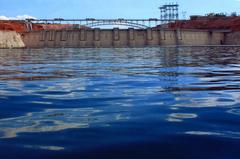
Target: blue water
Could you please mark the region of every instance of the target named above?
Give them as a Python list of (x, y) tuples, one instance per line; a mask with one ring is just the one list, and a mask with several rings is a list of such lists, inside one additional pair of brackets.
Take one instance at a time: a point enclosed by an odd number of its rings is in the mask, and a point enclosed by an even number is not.
[(240, 159), (240, 48), (236, 47), (181, 47), (179, 48), (149, 48), (127, 49), (44, 49), (22, 50), (0, 50), (0, 159), (52, 159), (56, 158), (65, 159), (77, 158), (82, 159)]

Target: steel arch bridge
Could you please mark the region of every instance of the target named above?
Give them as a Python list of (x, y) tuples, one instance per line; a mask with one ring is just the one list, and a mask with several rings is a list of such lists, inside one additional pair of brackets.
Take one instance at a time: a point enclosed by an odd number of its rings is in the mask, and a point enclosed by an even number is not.
[(96, 19), (92, 18), (82, 19), (68, 19), (56, 18), (54, 19), (28, 19), (27, 18), (26, 23), (30, 24), (34, 23), (47, 24), (72, 24), (76, 26), (83, 27), (87, 27), (92, 28), (104, 26), (121, 26), (130, 27), (138, 29), (145, 29), (150, 27), (154, 27), (161, 24), (166, 23), (167, 21), (159, 19), (154, 18), (146, 19)]
[(144, 23), (141, 23), (129, 21), (119, 21), (111, 20), (113, 21), (109, 20), (103, 20), (105, 21), (100, 21), (92, 22), (88, 23), (85, 25), (84, 26), (92, 28), (102, 26), (122, 26), (135, 28), (142, 29), (148, 28), (149, 26)]

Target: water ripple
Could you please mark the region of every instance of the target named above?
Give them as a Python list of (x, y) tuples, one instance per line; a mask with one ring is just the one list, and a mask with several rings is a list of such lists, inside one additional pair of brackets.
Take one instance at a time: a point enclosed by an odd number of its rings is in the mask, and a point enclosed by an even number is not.
[(198, 115), (196, 114), (182, 113), (172, 113), (172, 115), (171, 113), (167, 119), (167, 121), (172, 122), (181, 122), (186, 119), (193, 119), (198, 117)]
[(35, 149), (47, 150), (52, 151), (61, 151), (65, 149), (64, 147), (56, 146), (48, 146), (34, 145), (24, 145), (24, 148)]
[(122, 112), (116, 113), (112, 113), (110, 114), (100, 109), (90, 108), (77, 108), (75, 109), (47, 109), (41, 112), (36, 112), (28, 113), (27, 115), (13, 118), (0, 119), (0, 138), (13, 138), (17, 137), (21, 133), (32, 133), (55, 132), (64, 130), (69, 129), (84, 128), (88, 128), (92, 126), (106, 126), (112, 122), (122, 120), (126, 120), (129, 118), (126, 114)]
[[(158, 156), (171, 156), (168, 158), (178, 158), (175, 156), (185, 156), (181, 158), (199, 158), (190, 156), (189, 146), (193, 155), (200, 152), (208, 154), (200, 158), (209, 158), (209, 145), (214, 148), (221, 144), (224, 151), (216, 150), (217, 159), (224, 157), (231, 159), (240, 158), (239, 149), (240, 130), (239, 126), (240, 116), (240, 47), (171, 47), (161, 48), (157, 47), (145, 48), (97, 49), (22, 49), (0, 50), (0, 158), (13, 158), (19, 155), (14, 153), (1, 156), (10, 149), (16, 152), (33, 152), (43, 150), (48, 159), (47, 151), (71, 152), (75, 154), (88, 153), (95, 154), (96, 147), (100, 147), (105, 150), (114, 149), (126, 152), (136, 152), (136, 146), (138, 152), (146, 153), (148, 158), (154, 154)], [(140, 143), (148, 143), (141, 148)], [(197, 142), (208, 143), (204, 146)], [(225, 140), (218, 138), (227, 138), (227, 145)], [(97, 158), (109, 158), (107, 157), (99, 157), (97, 153)], [(120, 149), (117, 145), (123, 145)], [(234, 157), (228, 157), (236, 153)], [(176, 147), (173, 152), (172, 147)], [(107, 151), (107, 155), (112, 154)], [(120, 153), (128, 155), (130, 153)], [(22, 158), (27, 158), (24, 154)], [(185, 147), (181, 145), (189, 145)]]
[(188, 135), (204, 136), (212, 136), (226, 138), (236, 139), (240, 139), (240, 132), (226, 131), (215, 132), (201, 131), (189, 131), (184, 133)]

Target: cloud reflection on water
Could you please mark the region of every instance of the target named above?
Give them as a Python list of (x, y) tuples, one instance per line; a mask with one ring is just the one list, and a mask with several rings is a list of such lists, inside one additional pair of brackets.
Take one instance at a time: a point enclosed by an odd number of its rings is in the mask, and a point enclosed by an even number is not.
[(183, 113), (173, 113), (169, 115), (169, 116), (166, 120), (170, 122), (183, 122), (183, 120), (189, 119), (193, 119), (198, 117), (198, 115), (197, 114)]
[[(5, 59), (5, 63), (0, 63), (0, 103), (2, 108), (1, 117), (5, 117), (24, 112), (31, 112), (24, 116), (5, 119), (0, 119), (0, 139), (16, 138), (22, 133), (27, 133), (35, 145), (28, 145), (26, 138), (14, 139), (18, 144), (27, 148), (55, 151), (60, 151), (69, 146), (62, 147), (54, 146), (55, 143), (48, 145), (46, 141), (38, 144), (37, 133), (56, 132), (56, 136), (52, 135), (55, 142), (58, 138), (59, 132), (68, 129), (87, 129), (87, 133), (91, 134), (94, 130), (86, 128), (93, 127), (106, 127), (117, 121), (126, 121), (126, 125), (122, 127), (124, 139), (129, 143), (129, 139), (134, 138), (133, 126), (142, 126), (136, 131), (142, 135), (141, 139), (148, 139), (154, 137), (148, 134), (149, 130), (159, 135), (155, 141), (161, 140), (160, 136), (166, 132), (172, 134), (188, 131), (184, 135), (216, 136), (234, 138), (240, 138), (238, 131), (238, 123), (239, 111), (236, 107), (240, 105), (239, 87), (240, 83), (239, 76), (239, 66), (240, 48), (225, 48), (229, 51), (220, 48), (187, 47), (161, 48), (116, 49), (66, 49), (12, 50), (6, 50), (0, 54)], [(73, 136), (73, 141), (83, 139), (93, 144), (99, 144), (95, 137), (90, 137), (85, 134), (81, 137)], [(89, 108), (81, 108), (67, 109), (71, 107), (79, 107), (78, 102)], [(105, 133), (101, 136), (116, 135), (112, 132)], [(41, 112), (32, 112), (43, 108), (49, 108)], [(78, 142), (78, 146), (84, 146), (86, 142)], [(172, 138), (168, 138), (171, 145), (176, 144), (175, 140), (171, 143)], [(72, 133), (64, 133), (68, 138)], [(40, 136), (40, 140), (49, 140)], [(129, 114), (122, 110), (127, 109)], [(225, 109), (234, 109), (229, 112)], [(131, 118), (131, 122), (127, 121)], [(69, 144), (73, 144), (70, 140)]]
[(4, 139), (5, 138), (14, 138), (18, 136), (18, 134), (23, 133), (55, 132), (64, 130), (68, 129), (83, 128), (87, 128), (97, 126), (108, 126), (111, 122), (123, 120), (128, 120), (128, 115), (119, 112), (117, 113), (110, 113), (105, 110), (96, 109), (90, 108), (76, 108), (74, 109), (47, 109), (41, 112), (35, 112), (29, 113), (24, 116), (17, 117), (13, 118), (1, 119), (0, 122), (0, 138)]
[(186, 92), (182, 91), (180, 92), (175, 92), (176, 97), (175, 99), (177, 102), (172, 106), (176, 107), (180, 107), (197, 108), (217, 107), (228, 107), (236, 105), (240, 103), (240, 95), (236, 92), (238, 91), (217, 91), (207, 92), (209, 91), (201, 92), (196, 92), (192, 91)]
[(23, 147), (31, 149), (39, 149), (53, 151), (61, 151), (65, 149), (64, 147), (56, 146), (48, 146), (34, 145), (26, 145)]
[(217, 132), (211, 131), (213, 132), (209, 131), (188, 131), (184, 133), (187, 135), (202, 136), (214, 136), (226, 138), (236, 139), (240, 139), (240, 132), (228, 131), (215, 131)]

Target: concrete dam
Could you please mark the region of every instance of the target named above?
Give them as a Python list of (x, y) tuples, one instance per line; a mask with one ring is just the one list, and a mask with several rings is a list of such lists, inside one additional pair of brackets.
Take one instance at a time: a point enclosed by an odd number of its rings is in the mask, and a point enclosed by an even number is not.
[(55, 30), (33, 31), (22, 33), (22, 39), (24, 43), (26, 48), (85, 48), (100, 47), (104, 48), (113, 47), (119, 48), (124, 47), (133, 47), (156, 46), (189, 45), (222, 45), (226, 43), (226, 36), (229, 31), (215, 30), (214, 31), (210, 30), (181, 29), (158, 29), (154, 28), (140, 29), (132, 29), (134, 28), (122, 29), (117, 28), (109, 29), (99, 29), (101, 28), (88, 29), (83, 29), (61, 30)]
[[(222, 30), (218, 29), (214, 30), (188, 29), (172, 28), (168, 26), (168, 23), (159, 19), (149, 18), (151, 19), (96, 19), (89, 18), (85, 19), (31, 19), (24, 21), (15, 21), (15, 23), (19, 23), (25, 30), (21, 31), (0, 31), (1, 34), (0, 39), (0, 48), (111, 48), (134, 47), (157, 46), (179, 46), (220, 45), (239, 45), (239, 33), (232, 32), (231, 30)], [(111, 28), (109, 29), (97, 28), (106, 25), (114, 26), (117, 25), (119, 26), (123, 24), (124, 28)]]

